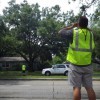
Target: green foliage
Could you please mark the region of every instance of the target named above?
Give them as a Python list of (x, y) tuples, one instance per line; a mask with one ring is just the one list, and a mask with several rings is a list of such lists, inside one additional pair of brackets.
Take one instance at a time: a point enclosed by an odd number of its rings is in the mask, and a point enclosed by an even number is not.
[(100, 3), (99, 1), (97, 8), (91, 18), (92, 22), (92, 26), (95, 38), (95, 51), (96, 55), (95, 56), (99, 58), (100, 58)]
[[(15, 0), (11, 0), (9, 3), (9, 7), (6, 7), (3, 11), (3, 15), (0, 20), (0, 29), (2, 38), (0, 38), (0, 44), (2, 44), (0, 51), (0, 56), (22, 56), (26, 61), (30, 69), (30, 70), (34, 70), (33, 64), (37, 63), (44, 66), (45, 64), (47, 67), (47, 63), (50, 64), (49, 61), (53, 60), (52, 59), (52, 55), (58, 56), (54, 58), (56, 60), (53, 62), (57, 63), (61, 63), (66, 60), (65, 59), (66, 54), (68, 45), (69, 44), (67, 40), (63, 38), (62, 38), (58, 35), (58, 31), (65, 26), (65, 22), (68, 26), (69, 25), (74, 22), (76, 22), (79, 16), (80, 15), (75, 16), (73, 11), (69, 11), (65, 13), (62, 13), (61, 14), (59, 5), (55, 5), (55, 6), (50, 8), (46, 7), (47, 8), (42, 8), (42, 10), (39, 9), (39, 4), (34, 4), (30, 5), (26, 0), (24, 1), (20, 4), (16, 4)], [(98, 47), (96, 48), (99, 48), (99, 44), (98, 43)], [(98, 16), (98, 12), (96, 15)], [(96, 50), (98, 51), (100, 49)]]
[(4, 47), (4, 43), (3, 40), (7, 32), (7, 28), (3, 20), (3, 18), (4, 17), (0, 16), (0, 56), (3, 56), (5, 53), (5, 49), (2, 47)]
[(91, 27), (93, 31), (94, 35), (95, 39), (94, 37), (95, 41), (95, 57), (96, 57), (100, 58), (100, 3), (99, 1), (97, 8), (94, 13), (91, 17)]
[[(8, 51), (8, 55), (13, 52), (13, 54), (16, 54), (22, 56), (27, 62), (30, 67), (30, 70), (33, 70), (33, 65), (36, 61), (37, 62), (44, 64), (46, 61), (51, 60), (52, 60), (52, 54), (58, 55), (61, 52), (65, 52), (66, 40), (61, 39), (57, 34), (60, 29), (64, 26), (65, 20), (62, 19), (66, 17), (60, 13), (60, 7), (57, 5), (51, 8), (43, 8), (41, 12), (38, 4), (34, 4), (30, 5), (25, 0), (24, 2), (20, 4), (16, 4), (15, 0), (13, 0), (9, 2), (9, 7), (6, 7), (3, 11), (4, 15), (3, 17), (6, 24), (6, 26), (8, 29), (8, 33), (4, 38), (4, 45)], [(7, 44), (7, 48), (6, 46)]]
[(54, 55), (51, 63), (54, 64), (59, 64), (67, 62), (66, 61), (66, 53), (60, 53), (59, 55), (55, 56)]

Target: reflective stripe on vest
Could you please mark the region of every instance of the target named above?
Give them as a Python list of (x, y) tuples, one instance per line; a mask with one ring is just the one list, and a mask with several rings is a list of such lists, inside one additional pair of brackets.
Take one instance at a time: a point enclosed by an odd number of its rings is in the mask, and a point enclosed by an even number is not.
[(75, 40), (75, 48), (71, 46), (69, 47), (73, 50), (78, 51), (88, 52), (92, 52), (92, 33), (90, 31), (90, 48), (88, 49), (83, 48), (79, 48), (79, 31), (77, 29)]

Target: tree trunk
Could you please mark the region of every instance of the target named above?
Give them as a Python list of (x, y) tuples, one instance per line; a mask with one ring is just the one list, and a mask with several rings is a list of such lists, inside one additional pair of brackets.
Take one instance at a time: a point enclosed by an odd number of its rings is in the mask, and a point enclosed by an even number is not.
[(34, 72), (33, 63), (32, 61), (29, 61), (28, 66), (28, 71), (33, 72)]

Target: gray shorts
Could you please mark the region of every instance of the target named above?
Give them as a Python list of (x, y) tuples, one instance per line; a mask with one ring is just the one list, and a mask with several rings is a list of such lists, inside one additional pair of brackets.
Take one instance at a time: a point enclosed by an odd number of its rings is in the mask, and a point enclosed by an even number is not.
[(93, 69), (92, 65), (91, 65), (84, 67), (80, 67), (70, 64), (69, 69), (70, 67), (68, 74), (68, 79), (70, 83), (73, 87), (82, 87), (80, 86), (87, 87), (92, 87), (92, 77)]

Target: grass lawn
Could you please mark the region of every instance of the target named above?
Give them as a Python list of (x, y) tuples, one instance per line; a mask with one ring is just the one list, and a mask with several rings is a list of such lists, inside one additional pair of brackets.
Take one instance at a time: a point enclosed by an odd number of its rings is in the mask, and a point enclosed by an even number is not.
[[(44, 78), (42, 79), (50, 78), (51, 79), (53, 78), (60, 79), (58, 78), (63, 79), (67, 79), (67, 76), (61, 75), (56, 75), (46, 76), (41, 74), (41, 71), (31, 72), (27, 72), (25, 76), (24, 77), (21, 71), (0, 71), (0, 79), (18, 79), (16, 78), (21, 79), (21, 78), (26, 79), (35, 79)], [(94, 72), (94, 74), (93, 78), (100, 78), (100, 72)]]
[(20, 79), (18, 78), (31, 79), (35, 79), (39, 78), (37, 79), (42, 78), (57, 78), (66, 79), (67, 77), (68, 76), (60, 75), (56, 75), (46, 76), (41, 74), (41, 71), (31, 72), (27, 72), (25, 76), (24, 77), (21, 71), (1, 71), (0, 74), (0, 79), (7, 79), (11, 78), (9, 79), (13, 78), (12, 79), (16, 78)]

